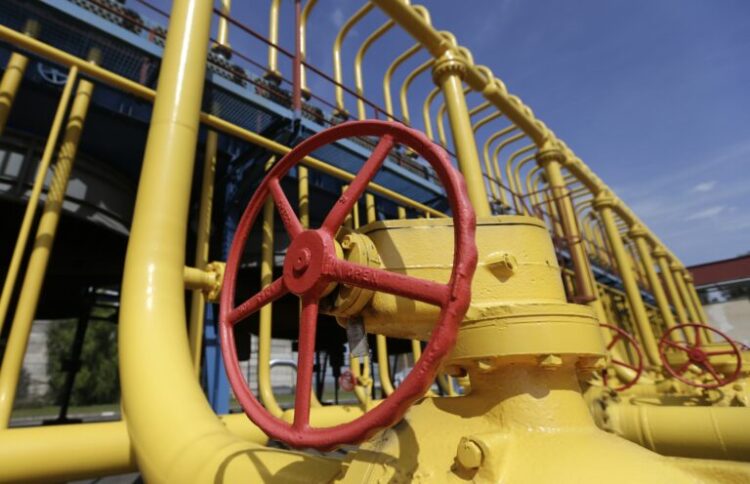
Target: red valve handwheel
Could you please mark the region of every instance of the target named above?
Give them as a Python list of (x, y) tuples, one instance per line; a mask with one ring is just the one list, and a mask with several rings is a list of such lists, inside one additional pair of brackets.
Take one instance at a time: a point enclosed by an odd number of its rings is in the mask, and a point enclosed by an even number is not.
[[(254, 193), (240, 220), (228, 257), (221, 300), (220, 332), (223, 356), (231, 386), (247, 416), (269, 436), (299, 448), (333, 449), (340, 445), (360, 443), (381, 429), (397, 424), (412, 403), (425, 394), (434, 379), (441, 363), (454, 346), (459, 325), (470, 304), (470, 287), (477, 261), (475, 238), (475, 215), (470, 203), (463, 177), (452, 167), (446, 152), (421, 133), (397, 123), (380, 121), (356, 121), (341, 124), (316, 134), (302, 142), (273, 166)], [(421, 358), (400, 386), (377, 406), (351, 422), (327, 428), (313, 428), (309, 425), (311, 388), (315, 337), (320, 298), (331, 282), (385, 292), (439, 306), (441, 310), (430, 340)], [(454, 246), (452, 270), (449, 282), (444, 284), (353, 263), (337, 258), (334, 237), (396, 143), (408, 146), (430, 163), (444, 186), (453, 216)], [(232, 328), (238, 322), (288, 293), (296, 294), (302, 299), (294, 422), (290, 424), (270, 414), (258, 401), (247, 386), (240, 370)], [(377, 145), (347, 189), (339, 198), (318, 229), (304, 230), (281, 188), (280, 179), (307, 155), (340, 139), (365, 136), (379, 138)], [(234, 305), (236, 275), (250, 231), (269, 194), (274, 201), (290, 240), (283, 266), (283, 275), (238, 306)]]
[[(738, 378), (742, 367), (742, 357), (739, 349), (734, 341), (724, 333), (708, 325), (693, 323), (687, 323), (674, 326), (665, 332), (659, 343), (659, 352), (661, 360), (667, 372), (675, 378), (689, 385), (702, 388), (711, 389), (718, 388), (734, 381)], [(717, 370), (710, 361), (710, 356), (733, 355), (736, 361), (734, 369), (729, 375), (724, 375)], [(714, 379), (716, 383), (704, 383), (685, 377), (685, 373), (691, 365), (695, 365), (702, 370), (702, 374), (708, 373)], [(666, 353), (668, 348), (685, 352), (688, 358), (686, 362), (675, 368), (669, 363)], [(711, 350), (711, 346), (717, 346), (717, 342), (705, 344), (702, 331), (709, 331), (720, 336), (730, 348)], [(676, 331), (683, 331), (686, 337), (691, 329), (694, 335), (694, 343), (680, 343), (672, 340), (672, 333)]]
[[(643, 355), (637, 340), (629, 333), (616, 326), (608, 324), (600, 323), (600, 327), (606, 328), (614, 332), (614, 336), (606, 348), (608, 352), (620, 341), (624, 341), (628, 345), (632, 347), (637, 357), (637, 364), (633, 365), (616, 359), (612, 357), (610, 358), (611, 364), (627, 368), (635, 372), (633, 379), (618, 387), (612, 387), (613, 390), (620, 392), (625, 390), (636, 384), (642, 374), (644, 367)], [(602, 377), (604, 385), (608, 387), (608, 379), (607, 368), (602, 371)]]

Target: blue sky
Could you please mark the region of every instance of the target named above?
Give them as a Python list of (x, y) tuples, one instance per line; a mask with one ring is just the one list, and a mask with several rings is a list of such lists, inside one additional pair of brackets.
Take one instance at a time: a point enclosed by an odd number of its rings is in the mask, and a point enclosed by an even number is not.
[[(426, 3), (436, 28), (453, 32), (460, 43), (471, 50), (477, 63), (486, 65), (550, 127), (622, 197), (658, 236), (687, 264), (732, 257), (750, 251), (750, 3), (746, 0), (559, 1), (479, 0), (456, 2), (443, 0)], [(362, 4), (344, 0), (321, 0), (312, 15), (308, 41), (308, 61), (332, 73), (331, 45), (338, 26)], [(382, 99), (380, 84), (386, 65), (413, 42), (402, 32), (389, 32), (365, 58), (365, 92), (378, 101)], [(352, 86), (351, 59), (359, 43), (386, 18), (375, 11), (353, 30), (344, 48), (344, 59), (349, 59), (345, 82)], [(267, 32), (268, 2), (235, 2), (233, 15), (262, 33)], [(265, 47), (233, 28), (230, 36), (233, 46), (259, 61), (265, 61)], [(290, 48), (291, 2), (286, 1), (282, 12), (281, 43)], [(425, 57), (422, 53), (394, 77), (398, 81)], [(415, 82), (415, 91), (431, 89), (428, 75)], [(309, 85), (322, 93), (331, 88), (313, 77)], [(421, 104), (410, 107), (414, 118), (421, 109)], [(353, 101), (346, 100), (350, 111), (355, 111)], [(167, 0), (153, 2), (168, 8)]]

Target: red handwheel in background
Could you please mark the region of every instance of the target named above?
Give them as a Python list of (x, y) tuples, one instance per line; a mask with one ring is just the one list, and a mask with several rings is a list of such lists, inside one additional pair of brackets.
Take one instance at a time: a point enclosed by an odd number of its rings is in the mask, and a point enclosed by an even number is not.
[[(228, 257), (221, 300), (220, 331), (222, 352), (230, 383), (239, 402), (250, 419), (271, 437), (298, 448), (333, 449), (340, 445), (361, 443), (378, 431), (398, 422), (413, 402), (425, 394), (435, 377), (441, 363), (454, 346), (459, 325), (470, 304), (470, 286), (477, 262), (475, 239), (475, 215), (468, 198), (464, 180), (452, 166), (446, 152), (421, 133), (397, 123), (380, 121), (357, 121), (344, 123), (316, 134), (302, 142), (273, 166), (254, 193), (240, 220)], [(417, 300), (440, 307), (440, 315), (424, 353), (401, 385), (377, 406), (351, 422), (327, 428), (312, 428), (309, 423), (314, 347), (320, 299), (330, 283), (345, 284)], [(429, 162), (444, 186), (453, 216), (454, 248), (451, 276), (447, 284), (440, 283), (352, 263), (338, 258), (334, 246), (337, 232), (396, 144), (408, 146)], [(241, 373), (232, 329), (235, 324), (288, 293), (296, 294), (302, 300), (294, 421), (290, 424), (270, 414), (250, 391)], [(280, 180), (305, 157), (321, 147), (342, 139), (353, 137), (375, 137), (380, 138), (369, 158), (327, 215), (319, 229), (304, 230), (281, 187)], [(273, 200), (290, 239), (283, 265), (283, 275), (238, 306), (234, 304), (237, 273), (250, 231), (269, 194)]]
[[(708, 325), (693, 323), (687, 323), (674, 326), (665, 332), (659, 343), (659, 354), (665, 369), (675, 378), (689, 385), (702, 388), (711, 389), (718, 388), (734, 381), (738, 378), (742, 367), (742, 357), (739, 349), (734, 341), (724, 333)], [(710, 358), (724, 355), (733, 357), (730, 366), (731, 370), (724, 374), (716, 369)], [(691, 365), (701, 368), (702, 374), (708, 373), (714, 382), (706, 383), (686, 377), (685, 374)], [(669, 348), (686, 353), (687, 360), (676, 367), (672, 366), (667, 357), (667, 352)], [(683, 330), (686, 338), (691, 331), (694, 336), (694, 342), (677, 342), (672, 340), (672, 333)], [(717, 335), (725, 341), (720, 343), (716, 342), (710, 343), (705, 342), (702, 331), (708, 331)]]
[[(610, 387), (616, 391), (621, 392), (635, 385), (639, 379), (644, 369), (643, 362), (643, 355), (637, 340), (630, 334), (617, 326), (608, 324), (600, 323), (600, 326), (608, 329), (614, 333), (613, 337), (606, 348), (609, 353), (613, 349), (618, 342), (622, 341), (626, 345), (632, 348), (638, 362), (634, 364), (627, 363), (610, 356), (610, 362), (614, 365), (626, 368), (635, 372), (635, 374), (631, 380), (626, 382), (622, 385), (617, 387)], [(604, 385), (609, 387), (609, 380), (606, 367), (602, 372), (602, 377)]]

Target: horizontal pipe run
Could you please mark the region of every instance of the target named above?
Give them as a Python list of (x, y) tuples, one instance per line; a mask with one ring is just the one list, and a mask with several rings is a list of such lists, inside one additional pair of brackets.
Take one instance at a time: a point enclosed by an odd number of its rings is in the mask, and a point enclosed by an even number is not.
[(718, 459), (750, 461), (750, 413), (747, 408), (737, 407), (684, 407), (622, 404), (616, 404), (606, 408), (613, 430), (619, 435), (663, 455), (709, 459)]
[[(0, 482), (15, 483), (29, 481), (53, 481), (58, 482), (132, 472), (137, 470), (135, 457), (131, 449), (130, 440), (124, 420), (112, 422), (16, 428), (0, 431)], [(221, 420), (231, 433), (248, 441), (263, 445), (267, 443), (267, 436), (243, 414), (221, 415)], [(33, 458), (33, 465), (28, 464)]]

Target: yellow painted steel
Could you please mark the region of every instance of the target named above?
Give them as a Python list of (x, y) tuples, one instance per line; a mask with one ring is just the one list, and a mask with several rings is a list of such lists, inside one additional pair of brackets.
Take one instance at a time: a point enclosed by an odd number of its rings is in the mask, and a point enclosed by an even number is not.
[(431, 113), (431, 107), (432, 103), (437, 96), (440, 92), (439, 86), (435, 88), (429, 92), (425, 99), (423, 103), (422, 111), (424, 126), (424, 131), (428, 138), (434, 141), (435, 139), (434, 133), (432, 128)]
[[(37, 171), (18, 234), (9, 266), (6, 274), (0, 299), (0, 332), (4, 325), (27, 243), (43, 187), (65, 117), (65, 114), (69, 104), (77, 78), (78, 69), (74, 66), (69, 70), (67, 79), (61, 95), (53, 121)], [(4, 405), (0, 401), (0, 406)]]
[(680, 264), (673, 260), (669, 266), (678, 292), (681, 300), (688, 315), (688, 321), (697, 323), (701, 322), (700, 318), (693, 304), (687, 288)]
[(227, 50), (231, 49), (231, 45), (229, 41), (228, 24), (227, 18), (231, 12), (231, 0), (220, 0), (220, 9), (221, 15), (218, 16), (218, 27), (216, 40), (219, 47)]
[(358, 117), (362, 120), (367, 118), (364, 96), (364, 82), (362, 69), (362, 65), (365, 54), (374, 43), (392, 28), (395, 24), (392, 20), (388, 20), (369, 35), (363, 42), (357, 51), (355, 57), (354, 65), (355, 81), (355, 88), (358, 95), (357, 101)]
[(342, 117), (348, 117), (348, 112), (345, 106), (343, 84), (344, 84), (342, 67), (341, 52), (342, 45), (345, 38), (351, 29), (374, 8), (373, 4), (368, 2), (358, 9), (342, 26), (335, 39), (333, 47), (333, 56), (334, 78), (337, 84), (335, 87), (335, 92), (337, 111), (336, 113)]
[(647, 275), (652, 293), (657, 303), (659, 309), (659, 313), (667, 328), (671, 328), (675, 326), (675, 321), (660, 279), (657, 274), (654, 267), (654, 262), (651, 253), (651, 249), (646, 238), (646, 233), (640, 225), (631, 227), (629, 234), (635, 244), (642, 263)]
[(2, 135), (5, 127), (16, 96), (28, 64), (28, 58), (20, 54), (14, 52), (9, 59), (0, 83), (0, 135)]
[(683, 323), (688, 322), (687, 314), (679, 293), (672, 273), (669, 267), (669, 263), (667, 259), (667, 251), (661, 246), (656, 246), (652, 252), (652, 254), (656, 260), (660, 273), (661, 277), (665, 284), (669, 298), (676, 314), (678, 323)]
[[(0, 39), (20, 45), (40, 55), (67, 66), (75, 66), (82, 72), (111, 86), (122, 90), (143, 99), (154, 101), (157, 92), (130, 80), (99, 67), (84, 60), (31, 38), (4, 26), (0, 24)], [(291, 148), (254, 132), (242, 128), (211, 114), (200, 113), (200, 122), (217, 131), (262, 147), (274, 153), (283, 155), (289, 152)], [(376, 183), (369, 183), (369, 190), (393, 201), (418, 211), (429, 212), (432, 216), (445, 217), (445, 214), (441, 212)], [(300, 161), (308, 167), (341, 180), (350, 181), (354, 179), (354, 175), (346, 171), (312, 157), (307, 157)]]
[(278, 82), (282, 79), (282, 75), (278, 67), (278, 50), (275, 45), (278, 45), (279, 19), (279, 11), (281, 3), (281, 0), (271, 0), (271, 3), (269, 11), (269, 18), (268, 39), (269, 43), (268, 50), (268, 64), (266, 73), (266, 77)]
[(691, 273), (686, 269), (683, 270), (683, 275), (687, 289), (689, 295), (695, 308), (700, 321), (708, 324), (708, 319), (695, 287), (694, 283), (694, 279)]
[(622, 240), (615, 224), (612, 207), (614, 202), (609, 192), (601, 192), (596, 195), (593, 205), (599, 214), (607, 234), (608, 240), (616, 261), (624, 288), (627, 295), (628, 307), (638, 330), (642, 346), (649, 364), (657, 367), (661, 365), (656, 343), (635, 277), (631, 263), (627, 256)]
[(49, 189), (37, 230), (32, 251), (27, 266), (11, 328), (0, 372), (0, 428), (8, 428), (26, 348), (54, 241), (62, 210), (68, 183), (75, 159), (81, 135), (83, 130), (94, 84), (82, 79), (78, 85), (68, 117)]
[(306, 62), (307, 44), (307, 24), (312, 10), (317, 4), (317, 0), (307, 0), (302, 10), (299, 29), (300, 41), (300, 50), (301, 60), (303, 63), (300, 67), (300, 80), (302, 95), (307, 99), (311, 97), (311, 92), (308, 86), (307, 79), (306, 68), (303, 62)]
[(463, 73), (466, 60), (451, 52), (447, 52), (438, 59), (433, 67), (433, 78), (436, 84), (440, 87), (446, 103), (459, 169), (463, 175), (467, 185), (469, 198), (478, 217), (489, 216), (491, 213), (472, 129), (470, 118), (462, 86)]
[[(125, 421), (16, 428), (0, 431), (0, 469), (0, 482), (56, 482), (81, 479), (99, 478), (103, 476), (138, 471)], [(241, 413), (220, 416), (223, 425), (229, 432), (246, 441), (265, 445), (269, 439)]]
[[(8, 61), (0, 83), (0, 136), (2, 136), (5, 127), (16, 96), (28, 65), (28, 58), (18, 53), (13, 52)], [(33, 20), (28, 20), (25, 25), (23, 33), (28, 36), (34, 37), (38, 34), (39, 26), (37, 22)], [(0, 322), (0, 329), (2, 328), (1, 321)]]
[(429, 69), (434, 63), (434, 59), (430, 58), (418, 66), (407, 75), (402, 83), (400, 90), (400, 100), (402, 119), (406, 125), (410, 125), (411, 121), (408, 101), (408, 92), (409, 88), (416, 77)]
[[(218, 139), (218, 133), (209, 129), (206, 138), (201, 186), (200, 203), (198, 218), (194, 264), (199, 271), (205, 271), (209, 260), (209, 248), (211, 225), (211, 220)], [(193, 290), (191, 297), (189, 328), (189, 334), (190, 348), (196, 376), (200, 377), (201, 365), (201, 351), (203, 340), (206, 296), (203, 290)]]
[(604, 321), (604, 310), (591, 282), (591, 269), (586, 255), (580, 242), (580, 235), (572, 203), (568, 195), (562, 175), (562, 165), (566, 161), (562, 153), (548, 144), (538, 152), (537, 161), (545, 171), (554, 200), (553, 204), (558, 211), (562, 230), (567, 241), (569, 250), (577, 278), (576, 289), (580, 291), (577, 295), (589, 304), (595, 311), (599, 321)]
[(391, 120), (395, 119), (395, 115), (393, 107), (393, 103), (391, 85), (393, 75), (398, 68), (405, 62), (421, 50), (421, 44), (415, 44), (395, 58), (386, 70), (383, 79), (383, 96), (385, 111)]

